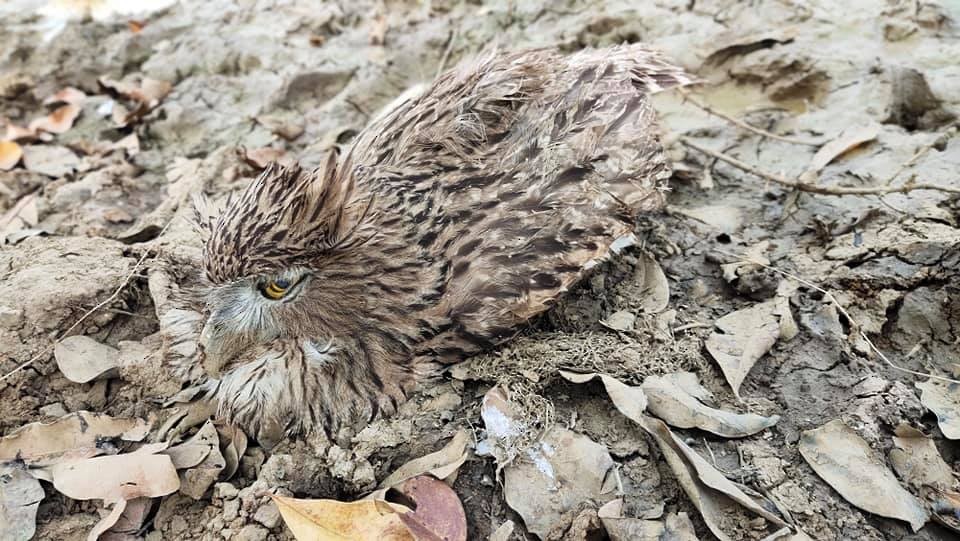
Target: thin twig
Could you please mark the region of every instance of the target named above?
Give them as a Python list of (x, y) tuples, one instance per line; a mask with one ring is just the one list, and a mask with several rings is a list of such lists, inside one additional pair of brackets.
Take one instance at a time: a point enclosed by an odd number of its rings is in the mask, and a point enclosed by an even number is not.
[(704, 146), (694, 141), (689, 137), (683, 136), (678, 139), (684, 145), (764, 179), (800, 191), (825, 195), (880, 195), (894, 193), (908, 193), (915, 190), (929, 190), (960, 194), (960, 187), (946, 186), (927, 183), (918, 183), (911, 181), (899, 186), (851, 187), (836, 187), (824, 186), (792, 180), (780, 175), (764, 171), (731, 156)]
[[(54, 342), (54, 344), (74, 330), (90, 316), (104, 307), (116, 300), (128, 284), (142, 267), (144, 262), (151, 253), (148, 248), (144, 252), (121, 283), (111, 295), (95, 306), (88, 310), (67, 329), (58, 335)], [(31, 365), (35, 362), (49, 355), (53, 350), (55, 346), (51, 345), (44, 349), (33, 357), (19, 365), (9, 372), (0, 377), (0, 382), (4, 381)], [(174, 220), (170, 220), (161, 230), (156, 237), (162, 236)]]
[(688, 91), (681, 89), (677, 89), (688, 101), (705, 112), (723, 119), (743, 129), (761, 136), (789, 143), (817, 147), (821, 146), (824, 143), (813, 141), (793, 138), (776, 134), (749, 124), (741, 120), (723, 113), (700, 101), (688, 92)]
[(956, 126), (952, 125), (939, 134), (926, 144), (915, 152), (912, 157), (898, 167), (896, 171), (887, 178), (883, 185), (888, 185), (892, 184), (894, 180), (908, 168), (916, 164), (919, 159), (925, 155), (941, 141), (945, 137), (949, 139), (956, 133)]
[(872, 351), (892, 369), (917, 376), (940, 380), (950, 383), (956, 383), (960, 384), (960, 380), (912, 370), (895, 364), (877, 347), (862, 329), (861, 325), (855, 320), (832, 293), (810, 281), (768, 264), (752, 259), (745, 255), (739, 255), (720, 250), (714, 250), (718, 253), (732, 257), (763, 267), (802, 284), (823, 294), (848, 321), (855, 325), (860, 336), (869, 346)]

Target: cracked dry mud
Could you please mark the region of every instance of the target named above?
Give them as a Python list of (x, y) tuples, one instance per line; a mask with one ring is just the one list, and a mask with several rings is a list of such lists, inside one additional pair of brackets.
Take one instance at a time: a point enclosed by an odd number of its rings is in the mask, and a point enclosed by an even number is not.
[[(930, 148), (894, 177), (960, 187), (960, 141), (946, 131), (960, 109), (959, 10), (949, 2), (738, 2), (734, 1), (392, 2), (220, 1), (177, 3), (128, 24), (128, 18), (58, 21), (34, 13), (40, 0), (15, 0), (0, 5), (0, 120), (23, 125), (43, 110), (42, 99), (69, 85), (89, 94), (75, 125), (52, 142), (35, 141), (30, 161), (0, 174), (0, 211), (34, 196), (39, 230), (0, 247), (0, 375), (39, 354), (39, 359), (0, 383), (0, 434), (82, 409), (161, 422), (170, 414), (163, 402), (180, 389), (155, 358), (159, 280), (174, 288), (199, 253), (199, 242), (184, 217), (186, 196), (198, 189), (217, 197), (238, 189), (257, 173), (249, 150), (276, 147), (308, 167), (317, 166), (327, 150), (350, 141), (372, 114), (406, 89), (495, 42), (501, 47), (556, 46), (565, 51), (642, 40), (662, 50), (707, 82), (690, 91), (708, 106), (773, 132), (823, 144), (850, 126), (878, 123), (877, 136), (821, 169), (817, 182), (827, 186), (881, 186), (926, 145)], [(852, 328), (857, 324), (892, 360), (912, 370), (950, 375), (960, 356), (960, 200), (942, 192), (840, 197), (792, 192), (679, 144), (680, 134), (764, 169), (794, 178), (806, 171), (817, 148), (757, 136), (701, 110), (674, 93), (655, 97), (675, 170), (668, 212), (643, 218), (637, 229), (669, 279), (669, 312), (646, 315), (640, 250), (605, 265), (563, 302), (508, 345), (473, 360), (403, 406), (398, 415), (335, 441), (288, 441), (267, 452), (253, 444), (239, 461), (238, 474), (199, 499), (178, 493), (164, 499), (143, 536), (149, 539), (290, 539), (266, 493), (351, 499), (372, 488), (401, 464), (439, 448), (461, 427), (480, 429), (480, 399), (497, 378), (537, 395), (539, 412), (606, 447), (617, 464), (628, 516), (644, 516), (659, 507), (689, 513), (699, 538), (712, 537), (648, 436), (619, 413), (596, 384), (574, 385), (559, 378), (558, 369), (605, 372), (637, 385), (648, 375), (695, 371), (721, 407), (781, 418), (774, 427), (742, 439), (727, 439), (694, 429), (675, 432), (730, 478), (771, 496), (815, 539), (952, 539), (954, 534), (932, 522), (914, 534), (905, 523), (857, 510), (814, 473), (797, 451), (802, 433), (840, 418), (883, 457), (893, 448), (892, 431), (904, 421), (933, 435), (941, 455), (956, 472), (960, 448), (939, 431), (935, 417), (919, 403), (918, 377), (887, 368)], [(774, 298), (785, 277), (759, 265), (736, 265), (738, 254), (759, 246), (769, 263), (831, 291), (849, 311), (851, 322), (815, 290), (802, 285), (787, 296), (799, 333), (779, 342), (747, 374), (737, 399), (703, 345), (719, 317)], [(65, 380), (47, 349), (80, 315), (110, 295), (145, 253), (154, 254), (117, 298), (73, 331), (129, 352), (116, 379), (80, 384)], [(493, 460), (477, 457), (465, 462), (454, 486), (466, 509), (471, 539), (484, 539), (508, 518), (519, 524), (513, 538), (533, 538), (506, 503)], [(121, 80), (135, 74), (174, 84), (171, 93), (138, 123), (118, 129), (102, 111), (109, 99), (97, 78)], [(45, 484), (46, 497), (38, 510), (36, 539), (83, 539), (100, 518), (97, 503), (69, 500)], [(764, 526), (749, 514), (728, 516), (736, 539), (762, 539)], [(138, 135), (139, 152), (91, 150), (132, 134)], [(631, 328), (616, 332), (600, 322), (624, 310), (637, 316)], [(557, 537), (578, 538), (574, 512), (557, 529)]]

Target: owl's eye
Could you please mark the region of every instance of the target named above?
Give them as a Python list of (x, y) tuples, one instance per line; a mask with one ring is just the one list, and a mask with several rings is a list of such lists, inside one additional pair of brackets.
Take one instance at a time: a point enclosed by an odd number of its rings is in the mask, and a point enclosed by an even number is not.
[(270, 280), (261, 287), (261, 293), (267, 298), (273, 300), (278, 300), (284, 297), (291, 285), (290, 281), (283, 279), (276, 279), (274, 280)]

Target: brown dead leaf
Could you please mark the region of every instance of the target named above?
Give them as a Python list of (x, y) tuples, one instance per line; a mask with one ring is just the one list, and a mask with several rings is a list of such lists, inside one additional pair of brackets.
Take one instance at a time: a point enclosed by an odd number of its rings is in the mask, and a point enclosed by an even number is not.
[(765, 417), (751, 413), (739, 414), (712, 408), (704, 404), (700, 400), (709, 397), (710, 393), (700, 385), (695, 374), (688, 372), (683, 372), (660, 376), (648, 376), (641, 386), (648, 400), (648, 411), (673, 426), (680, 428), (698, 428), (728, 438), (744, 437), (759, 432), (776, 424), (780, 420), (779, 416)]
[(659, 420), (648, 416), (643, 416), (636, 422), (656, 440), (663, 456), (690, 500), (700, 512), (707, 526), (720, 541), (729, 541), (733, 538), (724, 531), (725, 517), (729, 515), (731, 506), (737, 504), (764, 518), (771, 523), (778, 526), (787, 525), (781, 518), (767, 511), (766, 506), (762, 506), (721, 473), (670, 431), (666, 424)]
[(66, 104), (79, 105), (87, 98), (86, 94), (82, 91), (73, 87), (66, 87), (43, 100), (43, 105), (51, 106), (49, 105)]
[(37, 132), (45, 132), (57, 134), (62, 134), (69, 130), (73, 125), (82, 110), (80, 106), (69, 103), (58, 108), (48, 115), (44, 117), (37, 118), (30, 122), (28, 129)]
[(414, 477), (429, 473), (435, 477), (442, 480), (452, 476), (467, 459), (470, 454), (468, 447), (469, 435), (466, 430), (460, 429), (448, 443), (442, 449), (419, 458), (409, 461), (400, 467), (378, 484), (380, 488), (388, 488)]
[(753, 365), (772, 348), (781, 335), (780, 319), (775, 313), (777, 306), (772, 300), (724, 315), (714, 323), (721, 332), (713, 332), (705, 342), (705, 347), (718, 364), (738, 399), (740, 398), (739, 389)]
[(65, 458), (96, 456), (104, 451), (96, 444), (111, 439), (117, 439), (133, 442), (141, 441), (148, 434), (149, 424), (139, 419), (113, 418), (103, 414), (81, 411), (63, 417), (52, 423), (31, 423), (0, 439), (0, 461), (21, 460), (31, 466), (44, 466), (53, 464)]
[(146, 25), (146, 21), (138, 20), (128, 20), (127, 22), (128, 28), (132, 33), (137, 34), (141, 32)]
[(595, 378), (599, 377), (616, 408), (629, 418), (634, 419), (642, 415), (648, 404), (646, 397), (641, 387), (629, 386), (610, 376), (596, 373), (581, 374), (560, 370), (561, 376), (574, 383), (585, 383)]
[(133, 102), (133, 108), (129, 109), (119, 103), (114, 104), (110, 113), (113, 122), (118, 126), (127, 126), (137, 122), (159, 105), (166, 96), (171, 92), (173, 87), (171, 82), (142, 77), (121, 81), (112, 80), (102, 76), (98, 82), (103, 89), (113, 97), (118, 99), (122, 98)]
[(180, 489), (180, 481), (175, 467), (168, 455), (137, 451), (132, 453), (96, 457), (59, 463), (49, 468), (55, 488), (67, 497), (78, 500), (100, 499), (109, 504), (141, 497), (156, 497), (168, 495)]
[(560, 521), (563, 515), (573, 510), (584, 501), (601, 499), (603, 484), (609, 470), (613, 465), (613, 461), (606, 447), (559, 425), (554, 425), (545, 433), (537, 444), (527, 452), (527, 460), (516, 460), (504, 468), (503, 494), (507, 504), (521, 516), (528, 530), (543, 539)]
[(465, 512), (457, 495), (449, 485), (429, 475), (421, 475), (407, 480), (393, 488), (403, 495), (406, 501), (412, 502), (416, 508), (412, 511), (400, 514), (400, 519), (407, 527), (415, 539), (420, 540), (467, 541), (467, 526)]
[(273, 161), (281, 162), (287, 153), (284, 149), (268, 147), (254, 149), (243, 149), (241, 155), (244, 162), (252, 167), (259, 169), (263, 169)]
[(65, 338), (57, 343), (54, 350), (54, 354), (58, 368), (68, 380), (77, 383), (85, 383), (101, 379), (108, 379), (117, 376), (119, 368), (119, 350), (82, 335), (76, 335)]
[(808, 183), (815, 183), (821, 170), (844, 154), (865, 143), (875, 140), (880, 133), (880, 124), (873, 122), (869, 124), (852, 127), (844, 130), (834, 139), (822, 146), (813, 157), (805, 172), (800, 175), (799, 180)]
[(23, 151), (19, 144), (13, 141), (0, 141), (0, 170), (9, 170), (16, 166), (20, 161), (23, 155)]
[[(175, 465), (181, 464), (186, 469), (179, 472), (180, 482), (179, 489), (181, 493), (197, 500), (201, 499), (207, 491), (218, 479), (226, 466), (226, 462), (220, 450), (219, 437), (215, 426), (212, 421), (207, 420), (198, 432), (189, 440), (183, 444), (172, 449), (167, 449), (167, 453), (176, 449), (170, 456)], [(194, 461), (201, 456), (200, 462)]]
[(283, 520), (296, 539), (303, 541), (344, 541), (348, 539), (378, 539), (384, 541), (415, 541), (414, 537), (399, 517), (400, 513), (408, 512), (409, 508), (381, 500), (364, 500), (348, 503), (331, 500), (314, 500), (290, 498), (273, 495), (273, 500), (277, 505)]
[(240, 460), (247, 448), (248, 443), (248, 439), (243, 430), (234, 425), (217, 423), (216, 426), (220, 441), (220, 451), (223, 456), (225, 463), (224, 469), (219, 477), (223, 480), (231, 479), (238, 469), (240, 464)]
[(908, 522), (915, 533), (931, 518), (922, 502), (903, 488), (894, 475), (875, 454), (868, 444), (840, 420), (835, 420), (820, 427), (803, 433), (798, 447), (801, 455), (816, 473), (850, 503), (871, 513)]
[(650, 254), (643, 252), (640, 257), (640, 262), (637, 273), (642, 273), (642, 278), (639, 282), (642, 289), (640, 306), (643, 311), (651, 314), (660, 313), (668, 307), (670, 295), (669, 284), (665, 275), (659, 264)]
[(939, 427), (944, 436), (952, 440), (960, 439), (960, 386), (943, 382), (939, 380), (929, 379), (928, 381), (916, 383), (916, 387), (921, 390), (921, 403), (936, 415)]
[(896, 448), (890, 451), (890, 461), (901, 480), (916, 488), (927, 486), (943, 491), (953, 489), (956, 483), (952, 469), (941, 456), (933, 440), (918, 430), (905, 423), (901, 423), (895, 430), (896, 435), (893, 439)]
[(34, 537), (37, 510), (45, 494), (40, 482), (28, 473), (24, 468), (14, 465), (0, 465), (0, 533), (5, 540), (14, 541), (26, 541)]
[(32, 142), (38, 140), (48, 141), (52, 140), (52, 136), (46, 133), (39, 133), (34, 129), (21, 127), (14, 124), (7, 124), (6, 129), (6, 133), (2, 139), (6, 141), (23, 142)]

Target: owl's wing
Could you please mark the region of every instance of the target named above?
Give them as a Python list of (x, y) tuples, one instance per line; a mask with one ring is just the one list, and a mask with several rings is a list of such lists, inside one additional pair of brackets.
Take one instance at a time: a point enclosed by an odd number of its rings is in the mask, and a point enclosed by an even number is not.
[(422, 344), (419, 351), (453, 359), (511, 337), (520, 323), (541, 312), (608, 254), (633, 243), (632, 231), (636, 214), (661, 208), (670, 171), (660, 143), (649, 94), (694, 80), (658, 54), (635, 44), (563, 56), (549, 49), (507, 54), (492, 53), (447, 72), (419, 96), (394, 106), (359, 136), (349, 157), (361, 185), (378, 197), (384, 236), (406, 238), (419, 259), (434, 261), (439, 271), (425, 274), (418, 317), (438, 330)]

